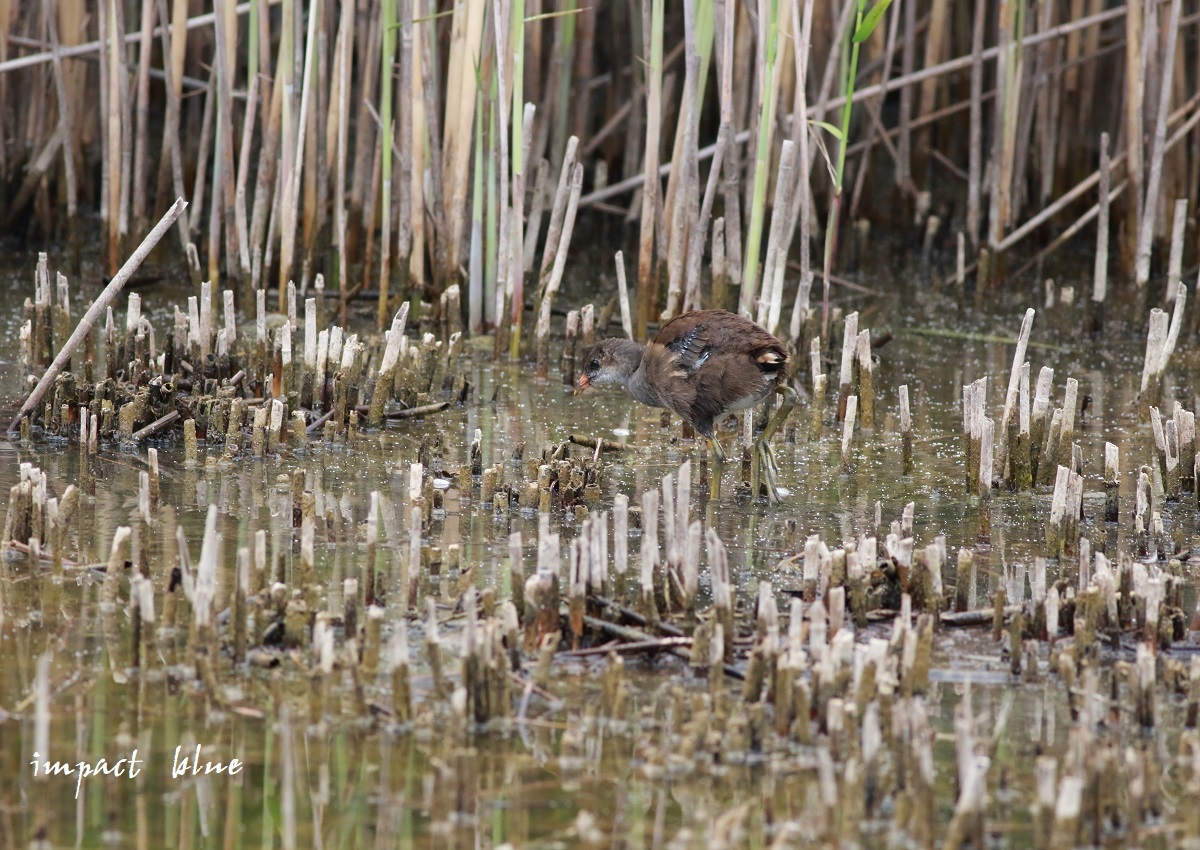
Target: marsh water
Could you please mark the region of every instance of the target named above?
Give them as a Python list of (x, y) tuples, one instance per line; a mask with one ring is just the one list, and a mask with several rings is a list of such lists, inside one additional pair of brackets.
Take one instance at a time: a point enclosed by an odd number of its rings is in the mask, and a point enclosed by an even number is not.
[[(1072, 722), (1067, 689), (1052, 670), (1049, 643), (1040, 645), (1037, 670), (1011, 675), (1007, 640), (995, 643), (988, 627), (937, 630), (925, 707), (933, 737), (934, 779), (928, 838), (904, 829), (888, 796), (855, 805), (837, 798), (854, 785), (835, 756), (834, 799), (813, 742), (763, 741), (731, 731), (703, 672), (662, 651), (624, 654), (628, 700), (617, 717), (602, 710), (607, 655), (559, 653), (545, 687), (531, 685), (537, 654), (525, 654), (505, 716), (479, 728), (434, 687), (424, 652), (426, 598), (436, 601), (446, 676), (458, 679), (464, 581), (502, 601), (513, 595), (508, 567), (510, 533), (521, 531), (528, 565), (537, 557), (539, 516), (516, 505), (499, 511), (461, 492), (449, 471), (444, 507), (426, 528), (426, 543), (444, 553), (458, 545), (458, 568), (423, 572), (412, 617), (388, 609), (383, 634), (406, 628), (412, 652), (413, 722), (402, 727), (390, 722), (388, 677), (358, 681), (338, 666), (318, 716), (312, 716), (312, 655), (303, 648), (221, 660), (225, 701), (211, 701), (190, 673), (186, 629), (156, 634), (151, 655), (132, 668), (132, 619), (123, 601), (115, 616), (104, 612), (98, 594), (115, 529), (130, 523), (149, 446), (157, 447), (162, 487), (146, 565), (160, 601), (170, 579), (169, 545), (180, 525), (195, 561), (210, 504), (217, 506), (222, 546), (217, 610), (228, 607), (237, 551), (265, 529), (272, 560), (298, 558), (299, 536), (292, 519), (293, 476), (304, 475), (317, 504), (316, 567), (328, 612), (341, 616), (343, 579), (358, 573), (372, 491), (386, 497), (379, 537), (384, 574), (394, 574), (408, 551), (409, 467), (426, 447), (448, 471), (463, 465), (477, 429), (485, 465), (503, 461), (512, 480), (526, 479), (544, 449), (577, 434), (629, 444), (630, 450), (606, 454), (598, 510), (609, 510), (620, 492), (632, 501), (691, 459), (693, 516), (715, 530), (729, 551), (742, 656), (752, 642), (754, 601), (763, 580), (784, 600), (802, 591), (801, 563), (806, 537), (819, 534), (831, 547), (865, 534), (883, 536), (911, 502), (915, 538), (922, 547), (944, 534), (948, 550), (972, 549), (976, 565), (969, 608), (987, 608), (1000, 588), (1011, 605), (1026, 602), (1034, 559), (1045, 554), (1050, 491), (995, 492), (985, 505), (964, 485), (962, 386), (987, 375), (989, 414), (999, 418), (1023, 310), (1037, 307), (1028, 361), (1055, 369), (1052, 402), (1060, 405), (1067, 377), (1078, 379), (1082, 404), (1075, 425), (1086, 480), (1082, 532), (1111, 553), (1130, 545), (1137, 468), (1153, 464), (1154, 439), (1138, 403), (1147, 311), (1162, 298), (1161, 280), (1142, 293), (1119, 292), (1100, 335), (1082, 334), (1083, 296), (1069, 304), (1035, 280), (975, 308), (970, 297), (919, 268), (880, 263), (855, 276), (870, 292), (834, 290), (837, 315), (856, 310), (876, 341), (876, 427), (856, 432), (849, 466), (841, 464), (836, 386), (829, 389), (821, 435), (810, 440), (808, 358), (796, 369), (803, 399), (776, 448), (785, 495), (779, 505), (736, 498), (731, 464), (720, 503), (706, 503), (696, 477), (706, 447), (681, 437), (679, 424), (614, 392), (573, 396), (558, 377), (539, 383), (525, 364), (493, 363), (490, 345), (468, 345), (457, 363), (472, 387), (465, 404), (328, 443), (314, 434), (305, 448), (220, 462), (224, 445), (201, 445), (199, 464), (188, 467), (177, 434), (131, 446), (103, 443), (95, 466), (96, 496), (83, 499), (70, 530), (64, 581), (11, 547), (0, 565), (0, 847), (485, 847), (940, 846), (960, 790), (954, 709), (968, 700), (981, 748), (991, 758), (985, 805), (988, 843), (1019, 848), (1037, 843), (1032, 805), (1038, 757), (1065, 757)], [(0, 280), (0, 398), (13, 409), (22, 392), (16, 342), (36, 258), (15, 251)], [(44, 470), (52, 496), (79, 480), (80, 455), (73, 441), (37, 438), (0, 442), (0, 493), (7, 494), (27, 462)], [(34, 776), (36, 670), (49, 657), (49, 760), (98, 767), (138, 752), (139, 776)], [(1162, 691), (1158, 728), (1147, 734), (1126, 718), (1113, 720), (1106, 746), (1134, 747), (1169, 765), (1183, 729), (1184, 696)], [(1172, 847), (1195, 800), (1166, 769), (1138, 838), (1146, 846)], [(1188, 608), (1195, 603), (1196, 510), (1187, 500), (1161, 507), (1169, 553), (1183, 563)], [(1163, 397), (1195, 410), (1200, 365), (1192, 333), (1184, 333), (1169, 366)], [(171, 276), (138, 288), (145, 315), (162, 328), (192, 288)], [(1103, 523), (1103, 443), (1117, 444), (1122, 460), (1120, 523)], [(613, 281), (587, 278), (581, 265), (562, 300), (569, 308), (611, 297)], [(897, 398), (907, 384), (913, 413), (913, 471), (903, 474)], [(200, 748), (202, 765), (241, 763), (239, 773), (172, 771)], [(579, 533), (575, 513), (554, 508), (548, 522), (567, 541)], [(614, 580), (609, 596), (635, 604), (637, 569)], [(883, 618), (854, 633), (858, 643), (891, 635), (891, 619)], [(1104, 655), (1102, 677), (1134, 655), (1129, 641)], [(1125, 846), (1129, 832), (1082, 836), (1081, 843)], [(1196, 646), (1191, 632), (1168, 652), (1187, 663)], [(97, 286), (74, 285), (76, 317)], [(365, 328), (373, 305), (365, 301), (351, 319)], [(636, 564), (641, 536), (634, 529), (625, 545)], [(709, 600), (709, 573), (701, 569), (700, 599)], [(742, 685), (731, 678), (723, 686), (734, 703)], [(836, 381), (836, 352), (825, 370)]]

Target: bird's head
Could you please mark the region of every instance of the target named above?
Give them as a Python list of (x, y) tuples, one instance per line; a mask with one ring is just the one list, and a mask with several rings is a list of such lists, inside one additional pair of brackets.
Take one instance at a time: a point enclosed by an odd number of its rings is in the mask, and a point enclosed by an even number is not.
[(583, 369), (579, 377), (576, 394), (581, 393), (593, 386), (615, 385), (626, 386), (630, 378), (637, 369), (641, 361), (643, 346), (633, 341), (617, 338), (609, 338), (598, 343), (590, 349), (583, 361)]

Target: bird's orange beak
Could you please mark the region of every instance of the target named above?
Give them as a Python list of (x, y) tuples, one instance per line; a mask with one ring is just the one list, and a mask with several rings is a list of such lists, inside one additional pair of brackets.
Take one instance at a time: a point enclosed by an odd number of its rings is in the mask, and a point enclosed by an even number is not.
[(579, 378), (574, 394), (578, 395), (590, 388), (591, 382), (586, 373), (583, 373)]

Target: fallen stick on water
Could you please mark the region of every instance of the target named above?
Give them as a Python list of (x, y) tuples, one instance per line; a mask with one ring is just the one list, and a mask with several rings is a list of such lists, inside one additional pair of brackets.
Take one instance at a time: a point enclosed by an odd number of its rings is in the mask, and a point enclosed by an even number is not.
[(640, 613), (603, 596), (595, 594), (589, 594), (588, 601), (594, 604), (608, 609), (641, 627), (652, 627), (663, 635), (670, 637), (681, 637), (686, 636), (682, 630), (668, 622), (662, 621), (652, 624)]
[(599, 646), (574, 650), (563, 650), (557, 654), (561, 657), (584, 657), (596, 655), (606, 655), (610, 653), (650, 652), (679, 647), (684, 648), (690, 648), (692, 644), (692, 637), (666, 637), (637, 642), (627, 642), (615, 641)]
[[(947, 611), (939, 613), (939, 620), (942, 626), (951, 627), (992, 626), (994, 619), (995, 608), (990, 607), (958, 612)], [(888, 622), (894, 620), (900, 613), (894, 609), (875, 609), (867, 613), (868, 620), (872, 622)], [(1006, 618), (1022, 611), (1023, 605), (1009, 605), (1004, 607), (1004, 614)]]
[(132, 275), (188, 205), (184, 198), (179, 198), (150, 232), (113, 278), (81, 319), (75, 330), (57, 355), (8, 427), (8, 433), (14, 432), (23, 418), (38, 407), (46, 393), (76, 350), (109, 307)]
[(155, 434), (162, 430), (180, 417), (180, 413), (176, 410), (168, 413), (137, 431), (132, 434), (131, 438), (133, 442), (138, 442)]
[[(640, 630), (618, 625), (598, 618), (584, 615), (584, 624), (591, 628), (599, 630), (626, 643), (648, 644), (659, 640)], [(724, 668), (725, 674), (739, 680), (745, 680), (745, 672), (731, 663), (725, 663)], [(666, 651), (685, 660), (690, 660), (691, 652), (681, 646), (666, 646)], [(608, 651), (616, 651), (617, 647), (608, 647)]]
[[(430, 413), (434, 413), (445, 409), (450, 406), (450, 401), (443, 401), (389, 412), (384, 414), (384, 418), (391, 420), (404, 419), (418, 417)], [(369, 412), (369, 406), (365, 405), (361, 405), (357, 408), (360, 413), (365, 413)]]
[(599, 444), (602, 451), (631, 451), (636, 449), (636, 446), (612, 442), (599, 438), (590, 437), (582, 435), (571, 434), (567, 437), (569, 442), (576, 445), (595, 450)]
[[(27, 556), (31, 553), (28, 544), (13, 540), (8, 540), (0, 544), (0, 549), (10, 549)], [(89, 568), (106, 566), (103, 564), (94, 564), (80, 565), (69, 559), (63, 557), (62, 562), (65, 567), (76, 568)], [(48, 547), (39, 554), (39, 561), (49, 563), (53, 561), (53, 554)]]
[[(426, 414), (438, 412), (449, 407), (450, 402), (444, 401), (385, 413), (382, 418), (389, 420), (398, 420), (422, 416)], [(306, 427), (306, 433), (317, 433), (333, 415), (335, 411), (330, 409)], [(356, 409), (361, 414), (369, 413), (369, 405), (359, 405)]]

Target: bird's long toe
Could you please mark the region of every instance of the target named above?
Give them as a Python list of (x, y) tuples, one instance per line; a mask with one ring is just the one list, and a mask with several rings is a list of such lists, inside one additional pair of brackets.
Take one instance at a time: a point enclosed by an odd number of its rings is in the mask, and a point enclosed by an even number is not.
[(774, 450), (770, 442), (760, 439), (756, 443), (756, 451), (762, 482), (766, 489), (768, 498), (771, 503), (779, 502), (778, 483), (779, 470)]

